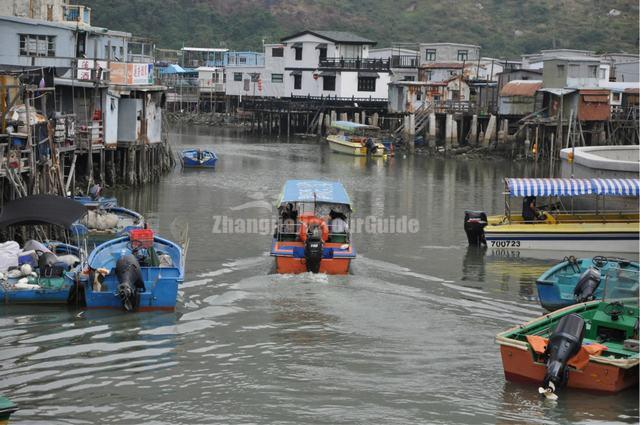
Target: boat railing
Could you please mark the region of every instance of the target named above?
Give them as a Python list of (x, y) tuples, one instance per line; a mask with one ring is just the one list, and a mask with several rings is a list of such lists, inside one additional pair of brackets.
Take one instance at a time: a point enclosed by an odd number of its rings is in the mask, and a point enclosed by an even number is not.
[(511, 220), (507, 215), (502, 222), (509, 222), (513, 224), (521, 223), (546, 224), (588, 224), (592, 223), (599, 224), (636, 223), (640, 224), (640, 216), (638, 211), (628, 210), (610, 211), (598, 212), (590, 210), (568, 212), (556, 210), (541, 210), (548, 217), (544, 220), (526, 221), (520, 216), (511, 215)]
[[(300, 232), (301, 231), (302, 223), (298, 222), (296, 223), (279, 223), (276, 230), (277, 240), (280, 241), (298, 241)], [(349, 242), (350, 237), (350, 233), (347, 226), (346, 232), (340, 232), (334, 231), (334, 225), (327, 224), (328, 230), (328, 241), (332, 243), (332, 239), (336, 239), (340, 237), (344, 237), (344, 243)]]

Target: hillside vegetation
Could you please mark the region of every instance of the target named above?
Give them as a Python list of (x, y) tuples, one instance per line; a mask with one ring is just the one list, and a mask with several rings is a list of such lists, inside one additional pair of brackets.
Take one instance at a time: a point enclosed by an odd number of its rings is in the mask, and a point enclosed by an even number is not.
[(328, 29), (352, 31), (377, 41), (379, 47), (388, 46), (395, 42), (437, 42), (448, 41), (481, 44), (485, 56), (511, 57), (552, 47), (586, 49), (612, 52), (617, 51), (638, 52), (638, 2), (622, 0), (601, 1), (597, 0), (475, 0), (434, 1), (418, 0), (127, 0), (84, 0), (93, 10), (93, 24), (153, 38), (159, 47), (178, 48), (185, 46), (215, 47), (222, 46), (234, 49), (260, 49), (262, 42), (277, 42), (281, 37), (305, 29)]

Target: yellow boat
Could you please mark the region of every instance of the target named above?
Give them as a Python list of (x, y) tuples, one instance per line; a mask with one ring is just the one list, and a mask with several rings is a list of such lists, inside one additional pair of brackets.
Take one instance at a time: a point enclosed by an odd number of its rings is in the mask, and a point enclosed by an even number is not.
[[(504, 215), (488, 216), (483, 211), (466, 211), (464, 225), (470, 245), (486, 244), (490, 248), (517, 250), (538, 250), (581, 251), (627, 253), (638, 253), (640, 240), (640, 214), (636, 211), (601, 211), (597, 209), (590, 211), (571, 211), (564, 208), (567, 198), (579, 196), (594, 197), (596, 208), (603, 196), (639, 197), (640, 189), (640, 179), (522, 179), (506, 178), (505, 211)], [(536, 219), (527, 221), (520, 215), (511, 214), (510, 197), (539, 197), (558, 198), (549, 211), (539, 211)]]
[(379, 142), (378, 134), (381, 128), (374, 126), (355, 123), (348, 121), (337, 121), (332, 124), (335, 133), (327, 136), (327, 140), (332, 151), (357, 156), (368, 156), (383, 157), (388, 154), (387, 150), (383, 144)]

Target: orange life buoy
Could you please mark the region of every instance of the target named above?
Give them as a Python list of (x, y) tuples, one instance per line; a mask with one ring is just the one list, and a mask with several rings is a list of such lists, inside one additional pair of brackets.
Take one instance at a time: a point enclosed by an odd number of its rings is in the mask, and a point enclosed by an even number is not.
[(321, 237), (323, 242), (327, 242), (329, 234), (328, 227), (325, 221), (319, 218), (314, 216), (315, 217), (305, 218), (301, 223), (299, 235), (301, 241), (306, 242), (308, 235), (307, 236), (308, 230), (309, 225), (316, 225), (320, 227), (322, 232), (322, 236)]

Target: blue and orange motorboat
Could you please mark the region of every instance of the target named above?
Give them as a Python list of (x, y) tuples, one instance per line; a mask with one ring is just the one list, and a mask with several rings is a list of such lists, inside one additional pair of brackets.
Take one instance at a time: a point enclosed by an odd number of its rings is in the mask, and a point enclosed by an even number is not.
[(285, 183), (278, 206), (279, 217), (272, 243), (271, 256), (275, 256), (277, 273), (302, 273), (307, 272), (333, 274), (347, 274), (352, 260), (357, 256), (352, 243), (349, 227), (352, 209), (348, 194), (340, 182), (315, 180), (290, 180)]
[(83, 270), (79, 278), (84, 284), (84, 293), (85, 301), (87, 309), (115, 309), (129, 311), (171, 311), (175, 309), (178, 287), (184, 278), (184, 258), (182, 248), (175, 243), (157, 236), (149, 229), (134, 229), (124, 236), (104, 243), (95, 248), (88, 258), (88, 269)]
[(183, 150), (181, 154), (181, 161), (184, 168), (214, 168), (218, 159), (217, 155), (213, 151), (209, 150), (197, 149), (189, 149), (187, 150)]
[(625, 290), (638, 291), (638, 283), (639, 263), (617, 258), (598, 257), (577, 259), (572, 255), (543, 273), (536, 281), (538, 296), (540, 303), (546, 310), (553, 311), (577, 303), (601, 298), (605, 283), (605, 275), (607, 280), (607, 286), (621, 291)]

